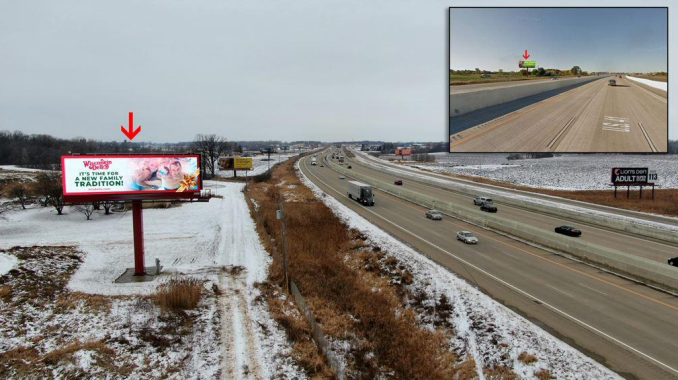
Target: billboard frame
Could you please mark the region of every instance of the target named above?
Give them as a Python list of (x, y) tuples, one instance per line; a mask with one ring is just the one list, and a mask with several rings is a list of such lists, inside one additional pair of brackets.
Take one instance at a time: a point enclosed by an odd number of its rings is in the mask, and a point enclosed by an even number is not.
[[(86, 203), (100, 201), (130, 201), (153, 200), (178, 200), (185, 199), (187, 200), (201, 198), (201, 194), (203, 190), (203, 176), (204, 170), (200, 154), (194, 153), (179, 153), (173, 154), (151, 153), (122, 153), (106, 154), (102, 153), (94, 154), (79, 154), (61, 155), (62, 188), (62, 194), (65, 203)], [(64, 160), (70, 158), (96, 158), (109, 157), (132, 158), (160, 158), (169, 156), (183, 157), (192, 156), (197, 157), (197, 165), (200, 169), (200, 174), (198, 177), (198, 190), (192, 190), (181, 192), (173, 192), (166, 190), (144, 190), (143, 193), (139, 192), (121, 192), (99, 193), (92, 193), (82, 192), (65, 194), (66, 187), (64, 174), (65, 170)]]

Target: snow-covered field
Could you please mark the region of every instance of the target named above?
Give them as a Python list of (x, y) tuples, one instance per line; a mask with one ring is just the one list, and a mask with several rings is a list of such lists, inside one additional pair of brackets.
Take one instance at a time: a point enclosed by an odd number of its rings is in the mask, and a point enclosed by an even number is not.
[[(560, 155), (548, 158), (517, 160), (508, 160), (506, 154), (459, 154), (435, 153), (436, 163), (421, 163), (407, 162), (408, 165), (438, 172), (481, 177), (522, 186), (562, 190), (609, 190), (611, 167), (646, 167), (657, 172), (659, 178), (655, 182), (659, 188), (678, 188), (678, 155), (611, 155), (603, 154), (581, 155)], [(387, 160), (388, 155), (381, 158)]]
[[(268, 156), (267, 154), (252, 157), (253, 169), (247, 172), (247, 176), (254, 176), (266, 172), (271, 166), (271, 169), (274, 165), (285, 161), (300, 154), (302, 152), (295, 152), (293, 153), (286, 153), (284, 154), (272, 153), (270, 157), (270, 161), (268, 161)], [(218, 177), (229, 178), (233, 177), (233, 170), (218, 170), (216, 174)], [(239, 172), (238, 176), (245, 176), (245, 172)]]
[(666, 82), (655, 81), (647, 79), (642, 78), (638, 78), (630, 76), (626, 76), (626, 78), (645, 84), (652, 87), (660, 89), (664, 91), (667, 91), (668, 83)]
[[(415, 280), (432, 299), (437, 299), (443, 293), (454, 306), (453, 324), (458, 335), (455, 344), (464, 346), (463, 351), (470, 353), (479, 366), (492, 367), (496, 365), (509, 367), (521, 378), (528, 379), (535, 378), (535, 371), (542, 368), (549, 370), (554, 377), (560, 379), (619, 379), (616, 374), (541, 329), (479, 291), (466, 282), (375, 226), (330, 196), (324, 196), (324, 192), (302, 175), (302, 181), (340, 218), (350, 227), (357, 229), (369, 237), (372, 244), (379, 246), (388, 254), (395, 257), (410, 268)], [(526, 365), (517, 358), (523, 351), (538, 357), (538, 362)]]
[[(0, 220), (0, 250), (16, 246), (75, 246), (82, 254), (82, 261), (66, 286), (70, 291), (93, 294), (134, 296), (153, 293), (158, 285), (174, 277), (192, 276), (204, 280), (206, 289), (217, 287), (222, 295), (217, 297), (206, 297), (202, 303), (198, 320), (203, 321), (199, 328), (179, 345), (169, 357), (146, 351), (140, 351), (139, 364), (143, 370), (156, 361), (160, 367), (169, 366), (168, 361), (181, 368), (176, 378), (214, 378), (219, 374), (226, 378), (271, 378), (278, 375), (288, 378), (304, 378), (303, 374), (287, 355), (290, 351), (285, 334), (270, 317), (265, 303), (254, 301), (260, 293), (253, 283), (266, 280), (270, 257), (261, 244), (242, 192), (242, 184), (205, 181), (205, 186), (224, 198), (214, 198), (208, 203), (184, 203), (180, 207), (144, 210), (144, 227), (146, 263), (150, 267), (158, 257), (164, 272), (152, 282), (115, 285), (114, 280), (133, 264), (132, 212), (104, 215), (103, 211), (95, 213), (90, 221), (68, 206), (64, 215), (58, 216), (54, 209), (35, 206), (9, 214), (5, 220)], [(114, 298), (112, 315), (89, 318), (84, 314), (67, 314), (60, 323), (79, 326), (77, 339), (84, 342), (114, 333), (129, 316), (138, 314), (139, 325), (158, 328), (158, 316), (152, 311), (138, 313), (135, 302), (124, 296), (119, 302)], [(10, 339), (0, 328), (0, 353), (20, 345), (32, 345), (28, 337)], [(15, 267), (18, 263), (6, 258), (11, 254), (0, 254), (0, 268)], [(82, 369), (89, 376), (94, 375), (96, 368)], [(136, 339), (132, 334), (121, 337), (130, 340)], [(35, 334), (45, 333), (36, 325)], [(46, 351), (57, 347), (40, 347)]]
[(26, 168), (20, 167), (16, 165), (0, 165), (0, 169), (4, 170), (13, 171), (35, 172), (40, 172), (45, 170), (40, 169)]
[(16, 257), (14, 256), (9, 255), (1, 253), (0, 254), (0, 276), (1, 276), (7, 273), (13, 268), (14, 268), (18, 261)]

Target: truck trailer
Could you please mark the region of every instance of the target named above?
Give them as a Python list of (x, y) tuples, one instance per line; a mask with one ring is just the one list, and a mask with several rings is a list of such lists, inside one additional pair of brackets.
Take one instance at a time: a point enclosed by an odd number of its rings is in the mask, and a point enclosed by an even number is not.
[(316, 157), (312, 157), (311, 161), (311, 165), (317, 165), (317, 161)]
[(374, 197), (372, 191), (371, 186), (357, 181), (348, 181), (348, 190), (347, 194), (349, 198), (357, 201), (364, 205), (369, 206), (374, 206)]

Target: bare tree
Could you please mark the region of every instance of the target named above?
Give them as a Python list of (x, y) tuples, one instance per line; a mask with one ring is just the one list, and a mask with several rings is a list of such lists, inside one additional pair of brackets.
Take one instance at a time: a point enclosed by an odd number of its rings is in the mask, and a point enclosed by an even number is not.
[(77, 211), (83, 213), (86, 217), (87, 220), (90, 220), (91, 216), (94, 212), (94, 208), (93, 204), (82, 204), (74, 206)]
[(12, 185), (9, 189), (8, 193), (12, 198), (16, 198), (22, 206), (22, 209), (26, 209), (25, 205), (29, 195), (29, 188), (23, 183), (19, 182)]
[(215, 174), (215, 163), (221, 155), (229, 149), (232, 144), (223, 137), (213, 134), (207, 135), (197, 134), (192, 144), (192, 149), (193, 149), (201, 154), (207, 173), (203, 173), (205, 174), (204, 178), (213, 178)]
[(108, 215), (112, 213), (110, 211), (111, 207), (116, 203), (113, 201), (103, 201), (99, 203), (103, 206), (103, 207), (105, 211), (105, 215)]
[(9, 213), (15, 209), (11, 203), (12, 202), (1, 202), (0, 205), (0, 220), (5, 219), (8, 213)]
[(65, 205), (63, 200), (61, 176), (61, 172), (41, 172), (36, 178), (35, 189), (36, 193), (44, 197), (43, 205), (45, 206), (49, 205), (55, 208), (59, 216), (62, 212)]

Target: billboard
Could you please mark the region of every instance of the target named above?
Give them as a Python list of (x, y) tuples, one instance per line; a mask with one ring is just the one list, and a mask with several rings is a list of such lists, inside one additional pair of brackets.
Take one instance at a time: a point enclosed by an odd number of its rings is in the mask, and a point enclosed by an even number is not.
[(220, 157), (219, 160), (219, 165), (221, 170), (251, 170), (253, 166), (253, 162), (251, 157)]
[(396, 149), (395, 150), (395, 155), (408, 156), (412, 154), (412, 153), (411, 149), (407, 149), (400, 148)]
[(536, 66), (536, 61), (519, 61), (519, 68), (535, 68)]
[(182, 155), (85, 155), (61, 156), (63, 193), (65, 202), (84, 202), (100, 200), (129, 200), (192, 198), (199, 197), (202, 186), (202, 177), (200, 173), (200, 155), (184, 154)]
[(649, 172), (648, 168), (613, 168), (611, 172), (611, 181), (613, 185), (623, 185), (644, 184), (648, 184), (648, 176)]

